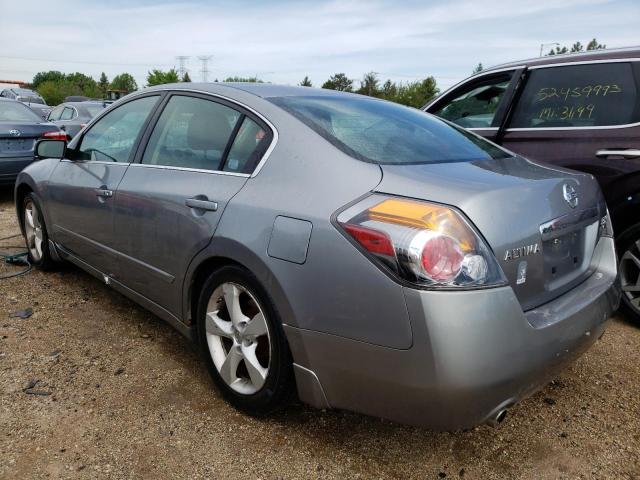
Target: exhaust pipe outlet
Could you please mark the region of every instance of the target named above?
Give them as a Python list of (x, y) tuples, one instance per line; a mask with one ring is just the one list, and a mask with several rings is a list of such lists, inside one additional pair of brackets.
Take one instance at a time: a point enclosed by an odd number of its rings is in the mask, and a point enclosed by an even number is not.
[(493, 427), (496, 427), (504, 421), (507, 415), (508, 411), (509, 410), (505, 408), (505, 409), (500, 410), (487, 420), (486, 424), (487, 424)]

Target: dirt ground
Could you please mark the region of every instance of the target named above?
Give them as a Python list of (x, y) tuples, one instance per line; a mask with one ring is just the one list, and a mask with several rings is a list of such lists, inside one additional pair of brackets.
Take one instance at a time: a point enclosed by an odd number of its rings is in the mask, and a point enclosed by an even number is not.
[[(346, 412), (314, 410), (297, 404), (269, 419), (257, 420), (238, 413), (220, 398), (193, 347), (168, 325), (75, 267), (67, 266), (54, 273), (33, 272), (21, 277), (0, 281), (0, 478), (244, 478), (259, 479), (320, 478), (463, 478), (467, 479), (564, 478), (640, 479), (640, 328), (616, 317), (601, 341), (541, 392), (512, 409), (504, 424), (496, 429), (484, 426), (466, 432), (437, 433)], [(19, 232), (9, 191), (0, 192), (0, 238)], [(0, 241), (4, 253), (19, 250), (22, 238)], [(24, 320), (10, 315), (30, 307), (34, 313)], [(19, 269), (2, 264), (0, 275)]]

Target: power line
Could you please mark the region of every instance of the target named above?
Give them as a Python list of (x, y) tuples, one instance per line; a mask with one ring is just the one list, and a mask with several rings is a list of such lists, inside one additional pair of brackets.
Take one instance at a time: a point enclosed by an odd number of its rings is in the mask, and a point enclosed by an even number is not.
[(200, 56), (196, 57), (202, 62), (201, 75), (202, 73), (202, 82), (207, 82), (208, 80), (208, 75), (209, 71), (208, 66), (208, 62), (212, 59), (212, 55), (207, 55), (209, 56)]
[(179, 74), (181, 81), (184, 77), (186, 72), (187, 72), (186, 65), (185, 67), (186, 61), (191, 57), (182, 55), (183, 56), (175, 56), (176, 60), (178, 60), (179, 64)]

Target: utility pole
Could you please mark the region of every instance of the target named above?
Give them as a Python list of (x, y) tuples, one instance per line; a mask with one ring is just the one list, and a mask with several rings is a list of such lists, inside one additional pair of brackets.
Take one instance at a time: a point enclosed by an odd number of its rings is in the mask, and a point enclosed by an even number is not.
[(175, 57), (179, 64), (178, 72), (179, 72), (180, 79), (181, 81), (184, 77), (184, 76), (187, 71), (186, 66), (186, 61), (191, 57), (187, 56), (177, 56)]
[(201, 73), (202, 75), (202, 82), (207, 82), (208, 80), (208, 75), (209, 71), (208, 66), (208, 62), (212, 59), (212, 55), (207, 55), (209, 56), (198, 56), (198, 58), (202, 63)]

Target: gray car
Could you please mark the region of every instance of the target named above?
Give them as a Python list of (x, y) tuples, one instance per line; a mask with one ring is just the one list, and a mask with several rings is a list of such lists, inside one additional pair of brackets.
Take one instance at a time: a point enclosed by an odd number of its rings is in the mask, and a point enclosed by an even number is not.
[(51, 110), (51, 109), (46, 103), (44, 99), (36, 92), (32, 90), (23, 88), (9, 88), (1, 91), (0, 94), (0, 98), (5, 98), (20, 101), (26, 105), (43, 119), (46, 119)]
[(611, 225), (602, 195), (592, 175), (537, 164), (505, 150), (461, 128), (414, 109), (371, 98), (326, 90), (258, 84), (177, 84), (151, 88), (125, 97), (96, 117), (68, 146), (59, 141), (39, 141), (36, 153), (43, 160), (24, 169), (16, 184), (17, 211), (33, 264), (47, 269), (59, 259), (69, 260), (164, 319), (200, 346), (208, 368), (222, 395), (241, 410), (258, 416), (285, 405), (296, 392), (302, 401), (320, 408), (340, 408), (437, 429), (453, 429), (501, 421), (510, 406), (534, 392), (600, 337), (620, 298)]
[(85, 127), (91, 119), (100, 113), (108, 105), (102, 101), (89, 101), (71, 101), (63, 103), (55, 107), (49, 114), (47, 120), (60, 127), (61, 130), (65, 131), (69, 140), (79, 133), (81, 129)]

